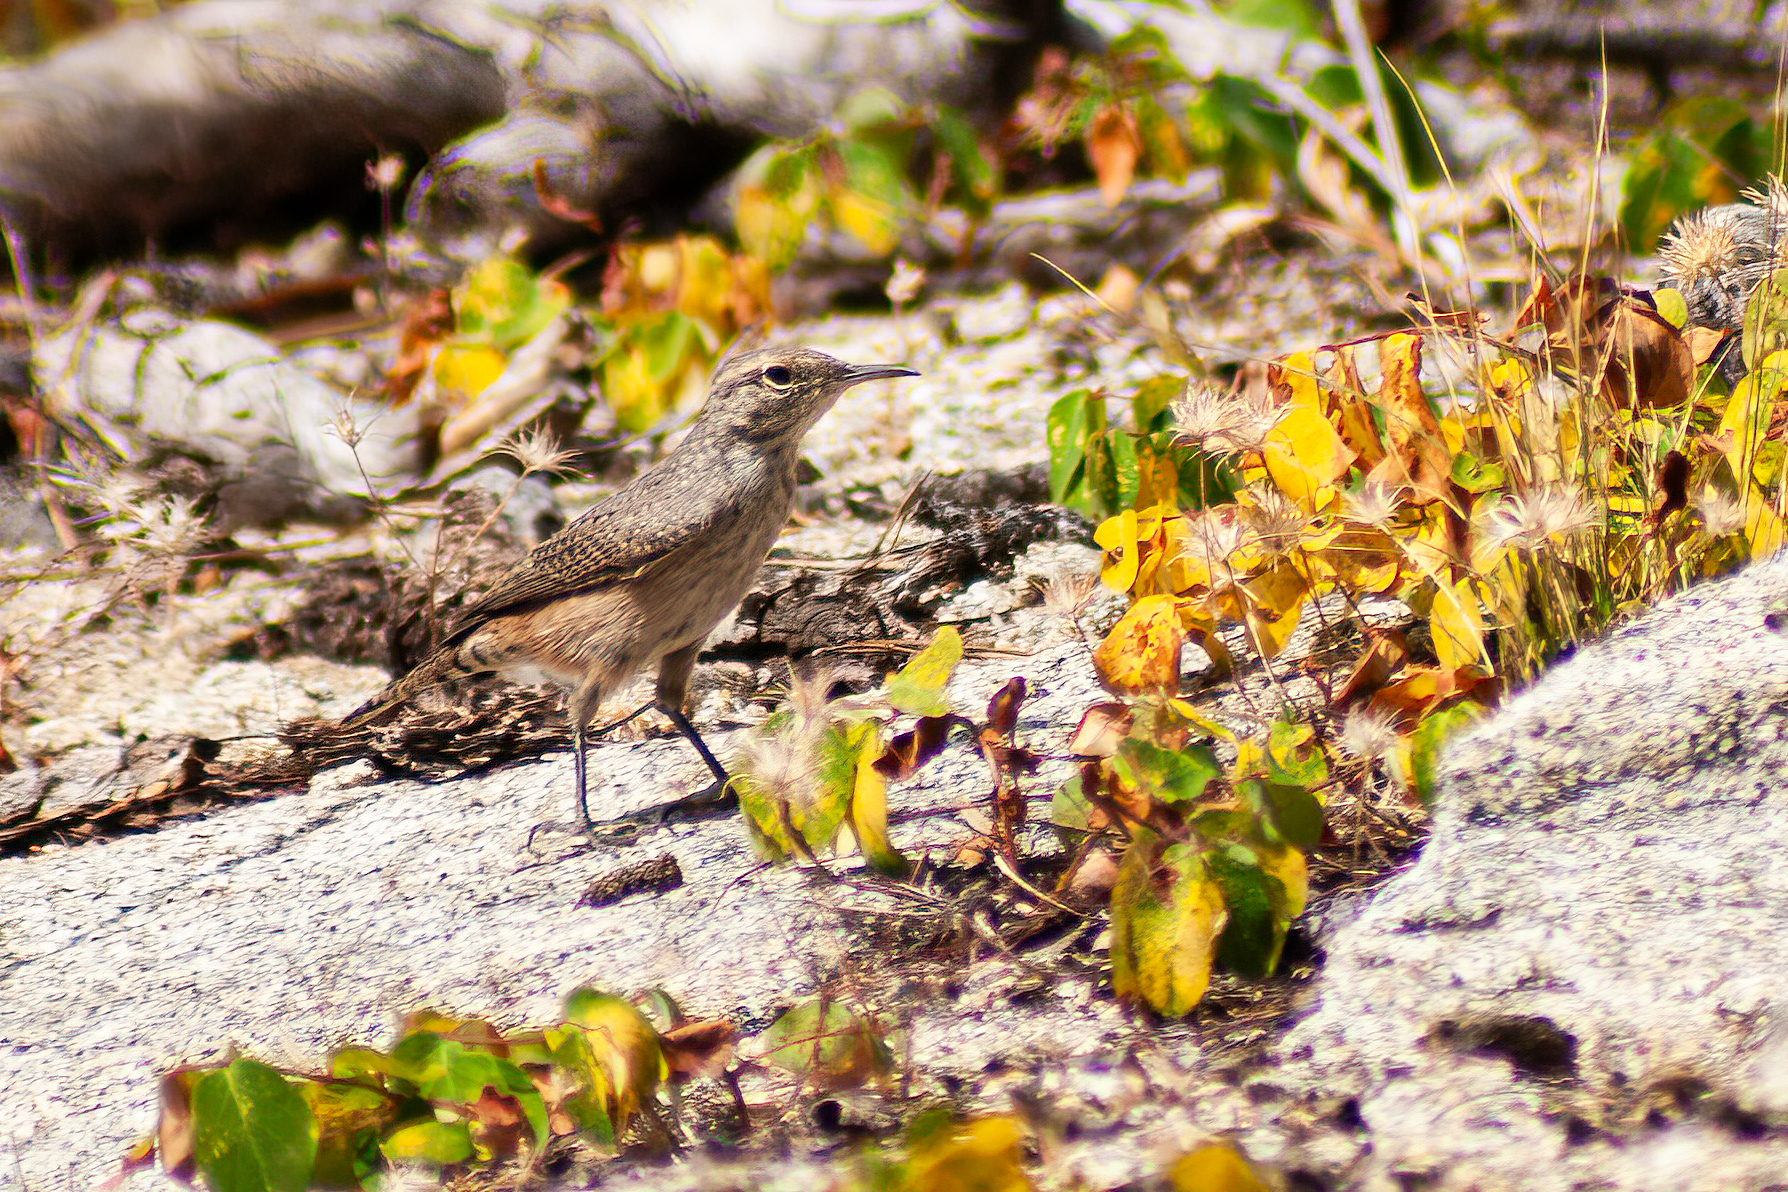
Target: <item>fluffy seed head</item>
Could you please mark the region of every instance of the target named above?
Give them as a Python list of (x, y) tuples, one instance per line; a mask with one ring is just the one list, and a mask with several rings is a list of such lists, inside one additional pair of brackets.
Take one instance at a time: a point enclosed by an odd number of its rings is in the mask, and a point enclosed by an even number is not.
[(1342, 500), (1345, 516), (1356, 523), (1386, 530), (1398, 513), (1399, 505), (1397, 491), (1393, 487), (1377, 482), (1372, 482), (1363, 486), (1359, 493), (1342, 493)]
[(1737, 267), (1739, 263), (1739, 245), (1732, 221), (1715, 217), (1715, 210), (1691, 213), (1680, 218), (1660, 244), (1659, 257), (1665, 273), (1680, 287), (1692, 285), (1699, 280), (1717, 277)]
[(1742, 203), (1712, 207), (1680, 218), (1658, 248), (1664, 283), (1683, 292), (1691, 324), (1719, 329), (1738, 330), (1742, 325), (1745, 305), (1753, 289), (1775, 267), (1788, 217), (1776, 213), (1771, 196), (1764, 194), (1766, 207)]
[(1559, 486), (1539, 489), (1505, 498), (1491, 507), (1481, 520), (1479, 529), (1486, 543), (1494, 547), (1510, 546), (1528, 550), (1540, 550), (1562, 545), (1569, 536), (1599, 527), (1602, 518), (1582, 490), (1574, 487)]
[(1397, 745), (1400, 736), (1396, 714), (1390, 710), (1377, 708), (1363, 708), (1349, 714), (1341, 726), (1338, 743), (1343, 751), (1351, 757), (1368, 764), (1391, 754)]
[(1700, 518), (1704, 532), (1711, 538), (1720, 538), (1743, 530), (1746, 522), (1745, 514), (1741, 505), (1726, 493), (1710, 487), (1694, 502), (1694, 511)]
[(1181, 441), (1211, 455), (1228, 456), (1259, 450), (1284, 412), (1272, 406), (1269, 399), (1228, 392), (1207, 382), (1191, 381), (1183, 395), (1173, 403), (1172, 412)]

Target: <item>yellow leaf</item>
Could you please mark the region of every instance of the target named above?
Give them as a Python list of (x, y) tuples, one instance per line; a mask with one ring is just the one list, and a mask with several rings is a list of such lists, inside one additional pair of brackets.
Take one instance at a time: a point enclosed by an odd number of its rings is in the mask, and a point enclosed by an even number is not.
[(1326, 401), (1318, 380), (1312, 355), (1307, 352), (1294, 352), (1268, 365), (1268, 385), (1281, 401), (1293, 407), (1305, 407), (1320, 413), (1326, 413)]
[(1163, 1016), (1180, 1017), (1190, 1012), (1206, 990), (1218, 940), (1228, 917), (1219, 885), (1209, 877), (1202, 857), (1191, 844), (1162, 844), (1153, 833), (1140, 827), (1126, 852), (1112, 891), (1110, 951), (1114, 992), (1122, 1002), (1142, 1002)]
[(1723, 414), (1717, 435), (1730, 444), (1724, 452), (1736, 480), (1741, 484), (1757, 474), (1759, 460), (1759, 448), (1769, 427), (1773, 407), (1782, 396), (1788, 373), (1781, 366), (1788, 363), (1779, 352), (1768, 357), (1760, 367), (1737, 384)]
[(986, 1118), (950, 1126), (914, 1144), (907, 1162), (901, 1168), (898, 1186), (899, 1192), (1029, 1192), (1033, 1185), (1022, 1169), (1022, 1135), (1017, 1124), (1008, 1118)]
[(1476, 589), (1477, 581), (1468, 577), (1455, 585), (1438, 580), (1430, 617), (1430, 624), (1436, 658), (1442, 671), (1455, 671), (1462, 667), (1478, 663), (1484, 656), (1484, 633), (1483, 606)]
[(1139, 510), (1176, 501), (1178, 493), (1178, 470), (1173, 458), (1170, 454), (1156, 452), (1145, 439), (1137, 443), (1138, 489), (1134, 507)]
[(1306, 856), (1300, 849), (1281, 844), (1256, 846), (1261, 859), (1261, 868), (1270, 875), (1279, 880), (1285, 891), (1287, 901), (1285, 915), (1287, 923), (1301, 914), (1307, 903), (1309, 884)]
[(886, 691), (890, 704), (898, 710), (916, 716), (941, 716), (950, 710), (944, 691), (950, 676), (964, 654), (961, 633), (953, 625), (943, 625), (930, 642), (887, 682)]
[(630, 431), (644, 430), (654, 424), (664, 411), (665, 386), (654, 376), (646, 349), (639, 344), (630, 344), (608, 357), (603, 366), (601, 387), (604, 400), (614, 412), (621, 427)]
[(1354, 358), (1354, 350), (1350, 345), (1335, 349), (1335, 358), (1325, 379), (1334, 408), (1338, 413), (1336, 420), (1337, 430), (1349, 447), (1355, 451), (1362, 467), (1369, 468), (1379, 463), (1385, 455), (1385, 449), (1371, 415), (1370, 403), (1365, 394)]
[(1226, 1143), (1210, 1143), (1180, 1158), (1173, 1166), (1170, 1177), (1172, 1192), (1268, 1192), (1266, 1187), (1243, 1158)]
[(1136, 602), (1106, 636), (1094, 652), (1094, 662), (1102, 678), (1114, 690), (1122, 692), (1141, 692), (1154, 690), (1177, 691), (1179, 683), (1179, 658), (1185, 635), (1180, 622), (1177, 598), (1166, 595), (1150, 595)]
[(812, 184), (804, 183), (795, 193), (779, 198), (760, 186), (747, 185), (740, 188), (735, 209), (735, 226), (741, 245), (754, 256), (763, 259), (772, 269), (779, 269), (793, 259), (800, 247), (818, 207), (818, 191)]
[(1268, 770), (1268, 763), (1264, 745), (1259, 739), (1247, 738), (1237, 743), (1237, 756), (1231, 768), (1231, 778), (1232, 784), (1240, 781), (1245, 778), (1265, 775)]
[(565, 1024), (581, 1028), (596, 1066), (606, 1074), (614, 1096), (614, 1116), (617, 1136), (624, 1130), (627, 1118), (652, 1098), (668, 1071), (656, 1032), (638, 1009), (620, 998), (584, 986), (567, 997)]
[(1788, 540), (1788, 529), (1783, 519), (1771, 506), (1769, 500), (1756, 486), (1752, 486), (1750, 495), (1745, 504), (1745, 539), (1750, 545), (1752, 558), (1762, 558), (1781, 549)]
[(899, 245), (900, 221), (898, 210), (890, 204), (859, 192), (841, 187), (832, 194), (830, 204), (834, 218), (839, 226), (862, 244), (875, 256), (886, 256)]
[(494, 348), (482, 345), (452, 345), (442, 349), (436, 358), (433, 369), (437, 385), (442, 391), (467, 396), (474, 396), (481, 392), (502, 373), (507, 363), (506, 355)]
[(1168, 706), (1178, 716), (1200, 732), (1221, 740), (1232, 742), (1236, 740), (1235, 735), (1228, 727), (1208, 716), (1188, 701), (1176, 698), (1168, 701)]
[(1128, 592), (1135, 582), (1140, 562), (1138, 550), (1138, 516), (1136, 510), (1125, 510), (1115, 517), (1108, 519), (1095, 530), (1095, 542), (1106, 552), (1101, 571), (1101, 582), (1115, 592)]
[(1326, 508), (1333, 496), (1335, 481), (1346, 475), (1356, 455), (1317, 408), (1302, 404), (1291, 406), (1268, 434), (1263, 454), (1266, 467), (1275, 487), (1309, 513)]
[(1244, 619), (1257, 650), (1267, 659), (1275, 658), (1285, 645), (1298, 623), (1301, 611), (1310, 593), (1309, 582), (1289, 561), (1282, 561), (1249, 581), (1241, 589), (1246, 601)]
[(887, 834), (887, 806), (885, 778), (874, 766), (884, 749), (878, 726), (871, 723), (862, 726), (868, 735), (858, 749), (850, 813), (850, 822), (864, 860), (877, 871), (892, 876), (904, 876), (907, 868), (905, 860), (892, 845)]

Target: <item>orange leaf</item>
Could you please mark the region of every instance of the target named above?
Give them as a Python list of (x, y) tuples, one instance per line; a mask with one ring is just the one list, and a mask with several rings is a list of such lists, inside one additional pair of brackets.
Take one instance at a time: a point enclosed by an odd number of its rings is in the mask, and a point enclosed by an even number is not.
[(1113, 207), (1123, 198), (1133, 178), (1142, 147), (1134, 118), (1122, 104), (1111, 104), (1095, 115), (1085, 135), (1087, 153), (1097, 179), (1102, 198), (1108, 207)]
[(408, 401), (427, 367), (431, 353), (454, 329), (455, 323), (450, 290), (437, 287), (412, 303), (405, 315), (396, 358), (387, 373), (384, 389), (395, 407)]
[(1136, 602), (1106, 636), (1094, 653), (1094, 662), (1105, 684), (1119, 692), (1141, 692), (1153, 690), (1177, 690), (1179, 682), (1179, 658), (1186, 637), (1180, 621), (1177, 598), (1165, 595), (1150, 595)]
[(1420, 387), (1422, 337), (1404, 332), (1387, 337), (1381, 345), (1381, 383), (1374, 402), (1384, 414), (1390, 451), (1369, 475), (1369, 481), (1393, 487), (1408, 486), (1421, 501), (1452, 501), (1451, 456), (1441, 427)]

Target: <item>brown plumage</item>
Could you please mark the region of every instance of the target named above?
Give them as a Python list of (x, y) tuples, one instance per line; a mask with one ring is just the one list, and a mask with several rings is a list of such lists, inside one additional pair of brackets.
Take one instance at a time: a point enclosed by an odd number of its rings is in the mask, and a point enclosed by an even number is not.
[(902, 366), (851, 366), (815, 350), (769, 348), (731, 356), (719, 365), (707, 403), (678, 447), (632, 484), (596, 505), (536, 548), (462, 614), (438, 648), (398, 682), (344, 720), (345, 724), (380, 716), (423, 690), (453, 678), (492, 671), (522, 682), (549, 680), (569, 688), (579, 811), (589, 825), (584, 754), (588, 724), (604, 695), (649, 664), (659, 664), (655, 703), (683, 732), (721, 783), (728, 777), (683, 712), (689, 677), (703, 640), (746, 592), (792, 510), (799, 442), (845, 389), (867, 380), (918, 375)]

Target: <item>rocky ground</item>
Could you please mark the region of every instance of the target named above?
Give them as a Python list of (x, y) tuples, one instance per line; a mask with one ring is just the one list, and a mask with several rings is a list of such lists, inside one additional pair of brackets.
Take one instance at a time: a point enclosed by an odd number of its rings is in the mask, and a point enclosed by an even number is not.
[[(296, 719), (341, 715), (381, 687), (386, 672), (297, 652), (243, 649), (294, 616), (313, 565), (369, 549), (396, 557), (392, 537), (377, 524), (349, 536), (316, 534), (282, 573), (232, 568), (211, 588), (136, 605), (111, 576), (44, 572), (6, 601), (6, 636), (21, 664), (4, 740), (26, 766), (0, 782), (0, 799), (71, 826), (21, 839), (0, 863), (0, 937), (5, 944), (1, 1080), (24, 1186), (36, 1191), (101, 1181), (154, 1119), (158, 1075), (177, 1063), (217, 1061), (233, 1049), (300, 1068), (345, 1042), (382, 1043), (396, 1014), (425, 1005), (514, 1025), (546, 1020), (567, 990), (586, 983), (626, 992), (663, 987), (690, 1011), (761, 1028), (780, 1008), (819, 988), (846, 991), (885, 1016), (902, 1050), (900, 1095), (849, 1110), (892, 1121), (911, 1100), (947, 1097), (972, 1110), (1009, 1110), (1013, 1072), (1053, 1081), (1075, 1060), (1101, 1068), (1126, 1054), (1209, 1080), (1201, 1050), (1228, 1057), (1259, 1043), (1309, 966), (1264, 989), (1235, 982), (1192, 1027), (1148, 1028), (1118, 1009), (1100, 973), (1097, 923), (1053, 928), (1044, 946), (1003, 954), (997, 932), (952, 943), (967, 908), (1002, 922), (1038, 909), (1034, 899), (946, 872), (914, 905), (844, 864), (832, 876), (759, 866), (735, 817), (662, 827), (628, 846), (594, 851), (571, 836), (529, 829), (571, 814), (569, 759), (558, 736), (524, 759), (438, 781), (390, 780), (364, 761), (328, 766), (304, 784), (166, 799), (134, 826), (80, 817), (179, 769), (195, 737), (218, 743), (212, 766), (251, 766), (279, 750), (269, 736)], [(906, 361), (925, 375), (910, 384), (852, 390), (807, 444), (816, 475), (767, 575), (783, 576), (868, 552), (911, 486), (928, 472), (1021, 475), (1047, 462), (1043, 420), (1054, 398), (1079, 385), (1125, 388), (1167, 367), (1149, 337), (1078, 296), (1036, 300), (1018, 289), (928, 305), (901, 318), (838, 316), (789, 328), (786, 336), (854, 360)], [(1065, 737), (1099, 692), (1089, 648), (1123, 603), (1090, 584), (1099, 555), (1071, 518), (989, 576), (942, 582), (925, 619), (962, 628), (970, 653), (949, 687), (953, 704), (973, 716), (1012, 674), (1030, 681), (1019, 736), (1050, 760), (1027, 786), (1037, 819), (1070, 767)], [(894, 794), (894, 841), (904, 851), (945, 861), (979, 828), (988, 775), (966, 748), (938, 760)], [(701, 782), (702, 765), (680, 740), (651, 724), (592, 751), (592, 800), (598, 816), (632, 812)], [(718, 632), (718, 657), (698, 673), (696, 721), (723, 752), (773, 705), (787, 666), (727, 648), (742, 630)], [(579, 903), (591, 883), (669, 855), (682, 884), (596, 908)], [(1212, 706), (1239, 728), (1256, 726), (1279, 705), (1268, 676), (1255, 672), (1210, 690)], [(747, 1096), (780, 1134), (825, 1142), (789, 1089), (747, 1077)], [(586, 481), (559, 489), (564, 514), (604, 490)], [(19, 549), (7, 574), (30, 577), (45, 556)], [(918, 547), (944, 536), (914, 522), (900, 540)], [(1066, 607), (1044, 602), (1051, 584), (1081, 593)], [(1039, 829), (1025, 847), (1046, 858), (1058, 845)], [(874, 675), (848, 653), (815, 662)], [(1146, 1148), (1118, 1166), (1147, 1171)], [(1127, 1074), (1111, 1096), (1136, 1096)]]

